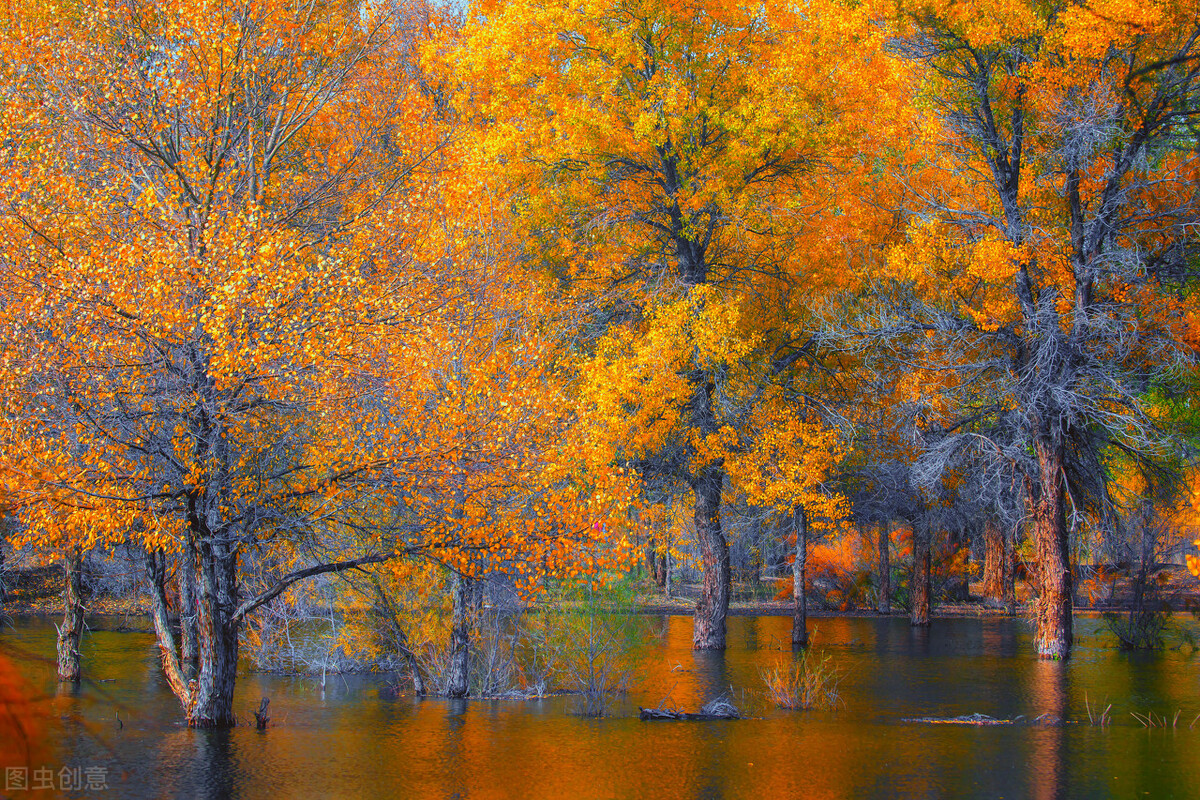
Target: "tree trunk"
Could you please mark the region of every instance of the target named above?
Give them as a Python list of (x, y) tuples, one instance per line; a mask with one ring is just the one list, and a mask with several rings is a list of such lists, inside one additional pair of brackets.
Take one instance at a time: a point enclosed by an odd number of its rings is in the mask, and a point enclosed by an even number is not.
[(724, 475), (723, 466), (711, 465), (702, 469), (693, 482), (695, 497), (694, 518), (697, 537), (701, 547), (703, 580), (700, 597), (696, 605), (694, 617), (693, 648), (697, 650), (724, 650), (726, 645), (726, 622), (730, 593), (730, 560), (728, 546), (722, 530), (720, 515), (721, 494)]
[(186, 544), (178, 565), (178, 582), (180, 603), (179, 612), (181, 635), (181, 648), (180, 659), (184, 677), (189, 680), (196, 677), (199, 670), (198, 594), (195, 552)]
[(931, 562), (932, 534), (928, 525), (923, 520), (913, 523), (913, 565), (912, 574), (910, 624), (914, 626), (926, 626), (930, 624), (932, 590), (931, 585)]
[(401, 653), (409, 672), (412, 681), (415, 695), (422, 697), (426, 695), (427, 689), (424, 676), (420, 668), (417, 657), (411, 646), (400, 620), (398, 612), (391, 599), (384, 590), (377, 578), (372, 584), (375, 591), (377, 613), (385, 618), (392, 631), (397, 650)]
[(984, 598), (1000, 603), (1005, 601), (1012, 563), (1009, 541), (1002, 528), (995, 519), (989, 517), (985, 522), (984, 533), (984, 569), (981, 593)]
[(200, 667), (197, 679), (188, 684), (195, 686), (194, 703), (188, 713), (188, 726), (198, 728), (236, 727), (237, 720), (233, 710), (233, 703), (238, 657), (238, 635), (237, 626), (200, 624)]
[(160, 551), (148, 551), (146, 555), (146, 573), (150, 584), (151, 616), (159, 646), (164, 675), (170, 687), (187, 713), (191, 707), (195, 689), (195, 680), (188, 681), (185, 677), (180, 665), (173, 632), (168, 613), (165, 582), (166, 578), (165, 555)]
[(807, 597), (805, 588), (806, 578), (807, 544), (807, 518), (803, 506), (797, 505), (793, 510), (792, 518), (795, 537), (795, 559), (793, 563), (793, 588), (794, 592), (793, 609), (792, 644), (793, 650), (800, 650), (807, 646), (808, 638), (806, 625), (807, 609)]
[(64, 599), (64, 616), (62, 625), (58, 631), (57, 644), (58, 678), (63, 681), (79, 681), (81, 677), (80, 656), (79, 649), (84, 626), (84, 613), (82, 605), (82, 566), (83, 556), (80, 547), (69, 548), (64, 560), (65, 586), (63, 595)]
[(237, 555), (226, 540), (229, 534), (225, 533), (210, 535), (200, 542), (199, 557), (199, 606), (198, 610), (199, 666), (192, 706), (188, 714), (188, 726), (201, 728), (232, 727), (238, 723), (232, 709), (237, 671), (239, 626), (233, 619), (237, 598)]
[(653, 538), (649, 541), (646, 550), (646, 557), (651, 579), (661, 592), (665, 587), (667, 575), (667, 560), (668, 556), (665, 552), (659, 555), (657, 540)]
[(891, 521), (889, 520), (879, 525), (878, 544), (878, 590), (877, 608), (879, 613), (887, 614), (891, 613), (890, 559)]
[(1034, 443), (1038, 460), (1039, 482), (1025, 481), (1036, 560), (1037, 581), (1039, 593), (1035, 611), (1035, 641), (1039, 657), (1061, 659), (1069, 657), (1073, 638), (1072, 601), (1072, 579), (1069, 561), (1068, 540), (1065, 516), (1065, 491), (1063, 467), (1063, 447), (1040, 435)]
[(473, 599), (475, 595), (472, 579), (455, 572), (452, 581), (451, 589), (453, 605), (449, 665), (445, 690), (448, 697), (465, 697), (469, 690), (470, 662), (470, 613)]

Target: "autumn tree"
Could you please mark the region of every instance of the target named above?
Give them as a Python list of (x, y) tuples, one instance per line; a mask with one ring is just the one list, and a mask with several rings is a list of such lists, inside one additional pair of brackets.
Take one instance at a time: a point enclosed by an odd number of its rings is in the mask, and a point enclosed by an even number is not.
[[(247, 615), (301, 578), (385, 558), (392, 543), (364, 541), (348, 551), (328, 547), (337, 509), (347, 503), (337, 483), (392, 459), (359, 434), (379, 418), (379, 410), (347, 402), (366, 322), (403, 319), (409, 310), (393, 282), (367, 280), (404, 259), (403, 229), (389, 218), (416, 165), (438, 145), (423, 125), (429, 102), (411, 88), (395, 44), (402, 33), (392, 9), (374, 5), (204, 2), (166, 7), (137, 1), (11, 8), (6, 13), (4, 196), (0, 251), (5, 281), (21, 291), (5, 303), (5, 323), (21, 341), (24, 369), (6, 363), (5, 388), (19, 403), (5, 454), (7, 468), (24, 479), (27, 509), (49, 502), (69, 506), (92, 526), (128, 537), (145, 547), (154, 621), (167, 679), (194, 727), (232, 725), (239, 631)], [(247, 559), (282, 540), (308, 554), (309, 560), (247, 595), (243, 571)], [(181, 599), (182, 648), (170, 624), (167, 594), (174, 579)]]
[(728, 544), (721, 523), (722, 494), (729, 480), (727, 456), (742, 440), (738, 426), (762, 390), (799, 362), (808, 338), (801, 323), (810, 301), (845, 281), (846, 244), (856, 216), (850, 203), (835, 208), (828, 187), (870, 172), (872, 162), (855, 159), (865, 138), (864, 97), (890, 80), (888, 61), (878, 57), (885, 37), (865, 6), (818, 5), (627, 2), (589, 1), (549, 4), (481, 3), (454, 64), (470, 67), (463, 102), (488, 124), (490, 148), (522, 194), (514, 209), (529, 235), (529, 255), (591, 309), (581, 326), (581, 393), (599, 441), (606, 442), (614, 463), (632, 466), (646, 477), (690, 492), (705, 581), (695, 612), (694, 647), (723, 649), (730, 580)]
[(966, 417), (990, 417), (998, 437), (952, 425), (942, 453), (973, 445), (1019, 467), (1027, 522), (1035, 553), (1037, 653), (1044, 658), (1067, 658), (1072, 642), (1072, 577), (1068, 546), (1067, 502), (1103, 501), (1109, 480), (1102, 453), (1112, 447), (1139, 459), (1152, 459), (1172, 447), (1146, 401), (1151, 389), (1170, 392), (1181, 366), (1191, 361), (1189, 279), (1194, 262), (1197, 156), (1192, 126), (1197, 115), (1198, 22), (1187, 3), (1133, 6), (1102, 2), (1074, 5), (1009, 4), (909, 5), (904, 12), (912, 28), (897, 49), (923, 70), (928, 134), (917, 144), (928, 157), (916, 187), (922, 196), (905, 245), (895, 250), (887, 273), (913, 289), (907, 301), (892, 306), (894, 330), (920, 331), (936, 338), (937, 363), (972, 395), (950, 393)]

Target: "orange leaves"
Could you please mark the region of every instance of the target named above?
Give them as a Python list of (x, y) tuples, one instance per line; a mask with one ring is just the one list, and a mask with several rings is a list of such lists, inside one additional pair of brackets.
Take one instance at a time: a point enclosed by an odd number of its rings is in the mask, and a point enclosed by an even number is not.
[(816, 418), (803, 418), (777, 397), (771, 397), (757, 406), (739, 447), (722, 452), (731, 482), (755, 506), (786, 514), (797, 505), (804, 505), (812, 519), (839, 519), (845, 516), (844, 501), (825, 484), (845, 454), (845, 443), (839, 431), (823, 424)]

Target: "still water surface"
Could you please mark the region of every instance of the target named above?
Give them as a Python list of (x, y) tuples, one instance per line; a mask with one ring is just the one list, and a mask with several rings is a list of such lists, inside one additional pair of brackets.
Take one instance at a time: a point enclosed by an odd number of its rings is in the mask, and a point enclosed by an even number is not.
[[(387, 695), (385, 676), (330, 677), (323, 691), (319, 679), (249, 674), (240, 678), (237, 708), (247, 716), (262, 695), (270, 698), (274, 727), (263, 733), (246, 727), (224, 732), (192, 731), (181, 725), (179, 707), (162, 679), (152, 634), (93, 631), (84, 638), (84, 669), (96, 682), (54, 697), (53, 765), (103, 765), (109, 791), (68, 796), (239, 798), (895, 798), (1200, 797), (1200, 724), (1187, 728), (1200, 711), (1200, 654), (1121, 654), (1094, 618), (1077, 617), (1078, 647), (1068, 664), (1036, 661), (1027, 623), (1003, 618), (937, 620), (930, 631), (912, 630), (904, 618), (828, 618), (815, 620), (819, 642), (845, 674), (840, 687), (845, 707), (835, 712), (782, 712), (763, 705), (759, 670), (787, 657), (790, 618), (732, 616), (725, 654), (692, 652), (690, 616), (649, 617), (629, 693), (606, 719), (583, 719), (569, 696), (531, 702), (422, 700)], [(755, 718), (728, 722), (640, 722), (636, 706), (669, 703), (689, 710), (730, 689)], [(933, 725), (904, 719), (977, 713), (1003, 718), (1051, 714), (1071, 721), (1062, 727)], [(3, 643), (52, 658), (54, 627), (46, 621), (17, 621), (0, 632)], [(56, 691), (52, 662), (25, 665), (35, 686), (53, 697)], [(1145, 729), (1129, 712), (1172, 716), (1181, 709), (1178, 730)], [(1089, 726), (1085, 704), (1113, 705), (1111, 727)]]

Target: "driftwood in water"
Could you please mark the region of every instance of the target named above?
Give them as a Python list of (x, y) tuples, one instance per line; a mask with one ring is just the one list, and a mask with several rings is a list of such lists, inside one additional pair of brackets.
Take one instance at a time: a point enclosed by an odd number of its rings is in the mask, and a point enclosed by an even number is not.
[(948, 717), (905, 718), (901, 722), (932, 724), (949, 724), (982, 726), (1009, 725), (1024, 723), (1030, 725), (1048, 727), (1056, 727), (1065, 724), (1062, 718), (1046, 713), (1027, 721), (1023, 714), (1011, 719), (999, 719), (977, 713), (967, 715)]
[(741, 719), (740, 715), (736, 713), (722, 713), (716, 714), (692, 713), (675, 710), (639, 708), (639, 719), (644, 720), (675, 720), (708, 721), (732, 719)]
[(660, 707), (651, 709), (639, 707), (639, 719), (644, 720), (673, 720), (706, 721), (737, 719), (742, 719), (741, 714), (735, 706), (723, 697), (712, 700), (703, 706), (698, 713), (683, 712), (677, 709)]
[(929, 724), (951, 724), (988, 726), (995, 725), (1009, 725), (1014, 724), (1015, 720), (994, 718), (983, 714), (973, 713), (975, 714), (951, 717), (904, 718), (901, 722), (913, 722)]

